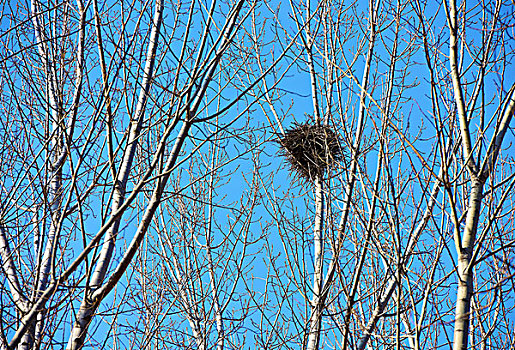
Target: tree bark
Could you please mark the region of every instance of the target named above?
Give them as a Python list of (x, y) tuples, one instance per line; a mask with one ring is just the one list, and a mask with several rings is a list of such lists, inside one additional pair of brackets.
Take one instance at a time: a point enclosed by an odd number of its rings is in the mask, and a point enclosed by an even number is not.
[[(130, 132), (119, 173), (115, 181), (112, 208), (111, 212), (114, 213), (122, 206), (125, 198), (127, 183), (138, 143), (138, 139), (142, 125), (147, 101), (152, 83), (155, 62), (158, 42), (160, 34), (164, 4), (163, 0), (156, 0), (152, 29), (146, 59), (142, 84), (135, 113), (135, 118), (131, 121)], [(92, 295), (102, 284), (104, 280), (112, 258), (121, 218), (120, 216), (113, 224), (111, 229), (106, 233), (103, 246), (94, 272), (91, 279), (91, 285), (87, 288), (73, 327), (67, 347), (68, 350), (74, 350), (82, 348), (89, 324), (101, 300), (93, 300)]]
[(313, 294), (310, 304), (311, 314), (309, 322), (309, 328), (306, 350), (315, 350), (319, 348), (321, 331), (322, 315), (324, 307), (324, 298), (322, 298), (323, 284), (323, 272), (324, 250), (323, 223), (324, 225), (324, 204), (323, 181), (319, 175), (315, 180), (315, 204), (316, 210), (315, 214), (314, 237), (314, 257), (315, 261), (314, 265)]
[(471, 307), (471, 300), (473, 292), (473, 266), (471, 262), (480, 214), (483, 188), (483, 183), (477, 179), (473, 179), (471, 185), (471, 192), (464, 231), (461, 244), (461, 250), (458, 246), (458, 285), (456, 309), (455, 316), (454, 341), (453, 350), (466, 350), (468, 347), (468, 340), (470, 319)]

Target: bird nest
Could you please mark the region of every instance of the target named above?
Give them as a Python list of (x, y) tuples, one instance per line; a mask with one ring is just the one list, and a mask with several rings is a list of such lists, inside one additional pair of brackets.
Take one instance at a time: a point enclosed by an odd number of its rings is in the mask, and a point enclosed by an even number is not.
[(313, 125), (307, 123), (295, 123), (293, 128), (287, 130), (278, 141), (281, 146), (281, 152), (290, 164), (292, 170), (296, 172), (301, 178), (312, 181), (317, 177), (321, 177), (330, 170), (335, 163), (344, 160), (337, 133), (333, 129), (328, 126), (322, 125)]

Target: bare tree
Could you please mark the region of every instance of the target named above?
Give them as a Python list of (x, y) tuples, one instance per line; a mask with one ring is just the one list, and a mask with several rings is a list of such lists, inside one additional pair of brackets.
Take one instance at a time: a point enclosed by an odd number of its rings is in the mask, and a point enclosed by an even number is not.
[[(370, 0), (366, 3), (290, 1), (288, 5), (269, 2), (143, 2), (107, 4), (81, 1), (47, 4), (34, 0), (28, 6), (3, 3), (1, 70), (1, 147), (0, 246), (2, 279), (0, 339), (2, 348), (98, 347), (169, 348), (258, 348), (421, 349), (446, 348), (463, 349), (514, 348), (513, 255), (515, 244), (513, 189), (515, 185), (512, 120), (515, 109), (515, 85), (512, 77), (514, 50), (513, 2), (473, 3)], [(316, 136), (303, 137), (308, 145), (300, 155), (287, 146), (292, 132), (303, 128)], [(294, 171), (287, 170), (275, 153), (287, 156)], [(311, 173), (312, 165), (324, 168)]]
[[(285, 258), (270, 254), (276, 277), (284, 287), (277, 292), (277, 304), (303, 317), (292, 318), (281, 333), (269, 329), (264, 338), (303, 338), (302, 347), (310, 349), (329, 347), (348, 348), (435, 348), (446, 344), (457, 349), (469, 348), (468, 339), (477, 339), (472, 347), (506, 346), (513, 335), (509, 315), (514, 306), (508, 294), (510, 277), (507, 268), (513, 249), (512, 166), (513, 156), (502, 151), (513, 114), (513, 81), (506, 77), (514, 53), (510, 33), (512, 4), (500, 2), (469, 8), (465, 5), (370, 1), (366, 9), (362, 4), (312, 3), (308, 2), (291, 3), (292, 18), (304, 35), (299, 41), (298, 67), (303, 67), (304, 91), (310, 91), (313, 114), (340, 132), (343, 148), (350, 154), (345, 164), (321, 185), (315, 180), (301, 186), (315, 195), (292, 198), (292, 188), (285, 193), (275, 186), (274, 177), (264, 178), (264, 190), (272, 204), (269, 211), (275, 222), (273, 232), (282, 239)], [(263, 109), (275, 118), (279, 113), (272, 107)], [(294, 37), (284, 25), (285, 41)], [(457, 248), (454, 254), (448, 245), (453, 240)], [(482, 272), (475, 278), (472, 272), (476, 269)], [(306, 304), (297, 302), (301, 296)], [(472, 319), (473, 331), (468, 328)]]
[[(171, 348), (192, 348), (205, 349), (244, 348), (246, 341), (245, 326), (251, 322), (252, 307), (248, 296), (244, 293), (246, 280), (250, 281), (259, 251), (260, 236), (256, 208), (261, 203), (257, 174), (252, 163), (256, 162), (261, 143), (253, 136), (248, 123), (244, 123), (244, 129), (227, 128), (213, 137), (204, 152), (191, 158), (187, 168), (179, 172), (176, 178), (171, 180), (173, 200), (166, 203), (156, 216), (147, 239), (149, 243), (140, 253), (141, 257), (135, 260), (135, 268), (141, 282), (131, 287), (139, 297), (129, 301), (133, 309), (140, 309), (140, 323), (129, 325), (135, 340), (143, 339), (138, 348), (143, 348), (157, 342)], [(183, 330), (171, 339), (167, 335), (179, 331)], [(210, 128), (217, 124), (214, 120)], [(244, 186), (235, 186), (237, 182)], [(256, 292), (249, 288), (251, 294)]]
[[(11, 21), (2, 34), (2, 104), (5, 110), (2, 120), (3, 150), (2, 209), (0, 249), (2, 256), (2, 273), (9, 288), (2, 303), (2, 347), (26, 349), (60, 346), (78, 350), (87, 344), (99, 346), (88, 331), (102, 302), (118, 283), (133, 260), (153, 221), (163, 216), (158, 210), (163, 202), (174, 201), (167, 183), (178, 167), (247, 111), (252, 102), (238, 103), (261, 77), (235, 89), (232, 81), (246, 57), (230, 55), (235, 36), (255, 9), (257, 3), (244, 1), (203, 4), (181, 2), (170, 4), (163, 1), (109, 4), (90, 2), (43, 3), (35, 0), (27, 8), (5, 4), (3, 21)], [(213, 124), (235, 105), (242, 107), (237, 117)]]

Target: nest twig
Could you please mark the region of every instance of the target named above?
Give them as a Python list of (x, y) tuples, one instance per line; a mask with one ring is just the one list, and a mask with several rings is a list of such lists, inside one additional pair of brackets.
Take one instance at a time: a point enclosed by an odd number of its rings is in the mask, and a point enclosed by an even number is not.
[(307, 180), (312, 181), (317, 177), (322, 177), (337, 162), (343, 160), (343, 155), (337, 134), (333, 129), (328, 126), (322, 125), (312, 125), (307, 122), (305, 123), (295, 123), (293, 128), (287, 130), (283, 136), (278, 141), (282, 147), (281, 148), (282, 153), (290, 164), (291, 170), (295, 171), (298, 175)]

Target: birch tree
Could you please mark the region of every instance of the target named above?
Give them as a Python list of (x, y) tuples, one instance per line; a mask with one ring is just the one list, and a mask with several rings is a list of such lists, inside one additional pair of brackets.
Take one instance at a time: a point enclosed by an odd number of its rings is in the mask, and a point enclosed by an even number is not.
[[(509, 349), (515, 347), (513, 271), (515, 240), (513, 118), (515, 109), (513, 1), (496, 1), (485, 3), (376, 0), (365, 2), (322, 1), (258, 2), (143, 2), (108, 4), (89, 2), (44, 3), (34, 0), (28, 5), (3, 3), (1, 38), (1, 140), (0, 250), (2, 278), (0, 340), (2, 349), (133, 347), (144, 348), (385, 349)], [(283, 141), (297, 125), (328, 131), (340, 152), (329, 168), (300, 179), (276, 154), (295, 159)]]
[[(281, 252), (270, 253), (271, 275), (268, 286), (276, 293), (277, 306), (285, 316), (272, 317), (263, 305), (264, 320), (278, 328), (266, 327), (262, 343), (293, 344), (309, 349), (422, 348), (452, 347), (459, 349), (513, 346), (510, 316), (514, 309), (510, 289), (513, 274), (509, 272), (513, 253), (512, 160), (510, 123), (513, 116), (513, 79), (507, 75), (513, 55), (511, 3), (471, 4), (372, 1), (367, 4), (315, 3), (291, 2), (292, 17), (304, 35), (299, 39), (298, 78), (306, 82), (295, 91), (301, 95), (309, 92), (311, 106), (306, 113), (325, 116), (327, 123), (340, 133), (341, 140), (348, 157), (335, 174), (324, 182), (323, 203), (316, 183), (283, 189), (276, 176), (263, 174), (264, 190), (270, 202), (271, 232), (282, 240)], [(280, 134), (292, 120), (303, 120), (300, 113), (270, 125)], [(271, 121), (280, 119), (276, 107), (263, 106)], [(284, 24), (285, 41), (294, 37)], [(278, 281), (282, 281), (281, 288), (272, 288)]]
[[(241, 30), (256, 6), (255, 2), (167, 3), (163, 1), (124, 3), (75, 2), (45, 3), (35, 0), (27, 7), (4, 4), (2, 39), (2, 148), (3, 165), (0, 232), (0, 249), (2, 260), (2, 349), (28, 349), (58, 347), (73, 349), (100, 345), (89, 327), (99, 325), (94, 316), (101, 311), (103, 301), (115, 289), (140, 247), (162, 204), (175, 199), (170, 195), (169, 178), (194, 154), (229, 125), (246, 113), (253, 101), (242, 99), (259, 77), (243, 86), (231, 82), (246, 57), (230, 55), (236, 33)], [(239, 112), (231, 118), (223, 119), (232, 106), (239, 106)], [(215, 117), (220, 123), (210, 124)]]

